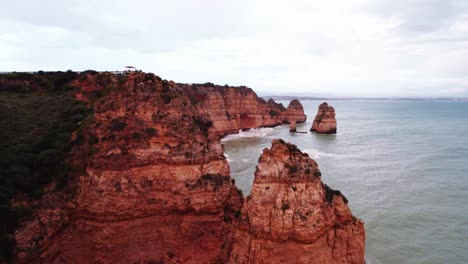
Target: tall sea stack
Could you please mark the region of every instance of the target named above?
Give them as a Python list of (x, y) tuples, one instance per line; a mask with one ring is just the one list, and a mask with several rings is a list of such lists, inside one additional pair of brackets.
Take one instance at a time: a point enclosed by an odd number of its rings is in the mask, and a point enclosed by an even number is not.
[(346, 198), (338, 190), (333, 190), (321, 181), (321, 173), (316, 162), (300, 151), (296, 146), (280, 140), (273, 140), (271, 149), (264, 149), (256, 169), (254, 182), (251, 193), (244, 201), (241, 221), (234, 236), (234, 243), (228, 263), (271, 263), (364, 263), (365, 237), (364, 223), (352, 215)]
[(292, 119), (298, 123), (302, 123), (306, 122), (307, 118), (308, 117), (304, 114), (304, 110), (303, 107), (301, 103), (298, 99), (293, 99), (289, 104), (286, 111), (286, 116), (289, 118), (282, 121), (286, 123), (291, 123)]
[(310, 131), (314, 131), (318, 133), (327, 134), (336, 134), (337, 128), (337, 124), (335, 116), (335, 111), (333, 107), (328, 105), (325, 101), (324, 103), (323, 103), (319, 106), (317, 115), (316, 116), (313, 122), (313, 124), (310, 130)]

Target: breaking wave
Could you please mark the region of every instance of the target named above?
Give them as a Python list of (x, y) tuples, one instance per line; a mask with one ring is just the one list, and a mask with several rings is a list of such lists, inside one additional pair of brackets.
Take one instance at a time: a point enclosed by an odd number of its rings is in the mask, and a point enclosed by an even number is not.
[(330, 153), (322, 152), (316, 149), (307, 149), (302, 152), (308, 153), (310, 157), (314, 159), (329, 158), (334, 157), (335, 155)]
[(265, 137), (273, 133), (274, 129), (275, 128), (257, 128), (248, 130), (245, 131), (239, 130), (238, 134), (232, 134), (228, 135), (221, 140), (221, 141), (225, 141), (232, 140), (238, 138), (243, 138), (254, 137), (252, 138), (261, 137)]

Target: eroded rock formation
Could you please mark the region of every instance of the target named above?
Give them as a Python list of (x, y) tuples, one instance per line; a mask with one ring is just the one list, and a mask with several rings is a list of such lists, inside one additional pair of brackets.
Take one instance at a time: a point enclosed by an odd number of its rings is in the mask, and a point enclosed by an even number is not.
[[(251, 200), (244, 204), (242, 194), (234, 185), (219, 137), (243, 129), (275, 125), (300, 118), (300, 110), (289, 111), (272, 100), (264, 102), (249, 88), (186, 86), (163, 80), (155, 75), (136, 72), (120, 77), (97, 74), (71, 82), (77, 89), (76, 97), (94, 106), (94, 114), (73, 137), (77, 144), (71, 151), (70, 163), (75, 168), (64, 191), (48, 191), (38, 204), (32, 219), (24, 223), (15, 235), (17, 262), (25, 263), (221, 263), (241, 261), (247, 263), (278, 262), (283, 256), (274, 256), (255, 250), (255, 245), (264, 246), (274, 252), (288, 252), (304, 253), (311, 257), (317, 255), (317, 260), (334, 260), (352, 263), (361, 257), (364, 243), (362, 223), (351, 215), (344, 198), (321, 183), (317, 165), (290, 145), (274, 140), (272, 151), (265, 151), (260, 160)], [(265, 226), (267, 208), (273, 214), (269, 219), (272, 224)], [(274, 180), (280, 180), (277, 185), (265, 186)], [(244, 251), (252, 247), (252, 256)], [(288, 262), (297, 263), (296, 258), (290, 258)], [(254, 208), (261, 205), (270, 207)]]
[(292, 121), (293, 120), (297, 122), (298, 123), (302, 123), (306, 122), (307, 117), (304, 113), (304, 111), (303, 107), (301, 103), (298, 99), (293, 99), (288, 106), (286, 112), (287, 117), (288, 115), (288, 121)]
[(337, 128), (337, 124), (335, 116), (335, 111), (333, 107), (328, 105), (325, 101), (324, 103), (323, 103), (319, 106), (317, 115), (316, 116), (313, 122), (313, 124), (310, 130), (310, 131), (314, 131), (318, 133), (329, 134), (336, 134)]
[(178, 84), (184, 88), (191, 101), (196, 107), (201, 115), (206, 117), (212, 121), (213, 125), (220, 134), (236, 133), (242, 129), (247, 129), (263, 127), (271, 127), (279, 125), (283, 123), (289, 123), (294, 120), (298, 122), (305, 122), (306, 118), (301, 104), (297, 99), (292, 101), (287, 109), (281, 104), (275, 102), (271, 99), (266, 102), (261, 98), (259, 98), (253, 90), (244, 86), (238, 87), (216, 86), (212, 84), (208, 83), (206, 84), (194, 85)]
[(291, 121), (289, 131), (292, 132), (297, 132), (296, 123), (296, 121)]
[(59, 262), (72, 263), (148, 263), (152, 262), (175, 263), (222, 263), (229, 249), (229, 235), (241, 205), (242, 197), (229, 174), (229, 166), (224, 156), (218, 133), (210, 121), (200, 116), (180, 87), (149, 74), (133, 74), (127, 78), (122, 86), (97, 102), (94, 107), (94, 121), (76, 138), (84, 143), (75, 151), (73, 162), (85, 168), (77, 177), (74, 190), (67, 202), (62, 204), (59, 199), (43, 201), (42, 206), (37, 212), (37, 218), (16, 233), (19, 261), (51, 263)]
[(229, 263), (364, 263), (365, 232), (363, 222), (352, 215), (347, 205), (348, 201), (339, 191), (333, 190), (321, 182), (321, 174), (316, 162), (310, 159), (308, 155), (299, 151), (295, 145), (289, 144), (281, 140), (273, 140), (271, 149), (264, 149), (255, 173), (255, 178), (251, 193), (247, 198), (242, 209), (242, 220), (235, 234), (235, 240)]

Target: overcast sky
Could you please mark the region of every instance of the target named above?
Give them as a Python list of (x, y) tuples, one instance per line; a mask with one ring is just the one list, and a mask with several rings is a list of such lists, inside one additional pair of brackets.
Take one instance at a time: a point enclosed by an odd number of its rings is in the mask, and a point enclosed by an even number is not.
[(72, 70), (122, 70), (127, 64), (178, 82), (213, 82), (218, 84), (247, 85), (261, 94), (286, 94), (360, 96), (468, 96), (468, 0), (332, 0), (322, 1), (300, 0), (244, 0), (229, 1), (217, 0), (126, 0), (74, 1), (56, 0), (2, 1), (0, 12), (0, 71)]

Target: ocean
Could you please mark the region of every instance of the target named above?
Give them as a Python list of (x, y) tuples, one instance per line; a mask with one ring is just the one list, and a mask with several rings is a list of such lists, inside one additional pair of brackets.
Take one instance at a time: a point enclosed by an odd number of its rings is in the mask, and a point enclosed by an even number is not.
[[(281, 138), (296, 145), (317, 162), (322, 173), (322, 181), (331, 187), (340, 190), (347, 197), (353, 214), (365, 222), (366, 236), (366, 261), (373, 264), (388, 263), (468, 263), (468, 101), (432, 100), (411, 101), (397, 100), (329, 100), (328, 104), (335, 108), (338, 126), (337, 135), (322, 135), (314, 133), (300, 134), (290, 133), (288, 124), (272, 128), (254, 129), (225, 137), (222, 141), (231, 169), (231, 174), (244, 195), (248, 195), (252, 186), (255, 167), (263, 148), (270, 147), (272, 139)], [(298, 131), (309, 131), (320, 101), (301, 101), (308, 116), (306, 123), (297, 125)], [(289, 102), (281, 101), (286, 107)]]

